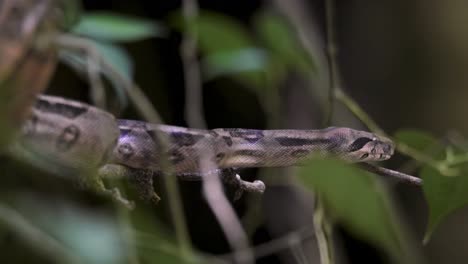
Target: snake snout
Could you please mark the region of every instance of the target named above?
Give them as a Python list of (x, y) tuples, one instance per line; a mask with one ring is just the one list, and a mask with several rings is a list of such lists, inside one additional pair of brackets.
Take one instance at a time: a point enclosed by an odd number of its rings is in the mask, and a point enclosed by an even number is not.
[(394, 145), (392, 141), (388, 140), (389, 141), (382, 141), (381, 140), (379, 150), (380, 148), (380, 155), (379, 159), (382, 160), (386, 160), (390, 158), (394, 153)]
[(383, 150), (385, 154), (392, 155), (393, 155), (394, 149), (393, 143), (387, 142), (389, 143), (385, 143), (384, 147), (383, 145)]

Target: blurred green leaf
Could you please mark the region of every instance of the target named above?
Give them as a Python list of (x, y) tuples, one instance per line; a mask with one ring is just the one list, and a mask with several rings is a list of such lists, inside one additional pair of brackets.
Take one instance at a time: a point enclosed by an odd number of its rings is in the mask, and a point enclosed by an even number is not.
[(62, 13), (61, 22), (60, 20), (60, 25), (64, 30), (68, 30), (72, 28), (80, 19), (82, 9), (82, 5), (81, 1), (75, 0), (64, 0), (60, 1), (57, 1), (57, 5), (61, 7)]
[(268, 57), (264, 50), (257, 48), (256, 44), (244, 26), (235, 20), (227, 16), (211, 12), (203, 11), (199, 16), (189, 27), (184, 29), (183, 23), (181, 17), (177, 17), (176, 23), (176, 27), (190, 34), (196, 34), (198, 41), (198, 45), (205, 58), (202, 65), (204, 73), (208, 79), (224, 76), (229, 76), (247, 84), (258, 92), (260, 88), (264, 87), (265, 73), (265, 69), (268, 64)]
[(224, 75), (228, 75), (246, 72), (253, 72), (258, 71), (262, 72), (265, 70), (267, 59), (265, 52), (262, 50), (254, 48), (248, 48), (232, 51), (212, 53), (206, 57), (206, 58), (203, 62), (205, 73), (208, 79), (216, 78)]
[(93, 44), (98, 51), (101, 57), (109, 64), (113, 66), (118, 73), (129, 81), (133, 80), (134, 69), (132, 60), (130, 56), (127, 51), (119, 46), (109, 43), (100, 42), (92, 41)]
[(158, 241), (156, 244), (149, 241), (146, 242), (140, 241), (137, 242), (142, 242), (138, 246), (141, 253), (142, 259), (146, 261), (143, 263), (154, 263), (157, 259), (157, 263), (180, 264), (186, 263), (189, 264), (216, 263), (217, 262), (210, 262), (205, 258), (201, 256), (195, 255), (188, 257), (189, 256), (184, 257), (178, 249), (176, 244), (170, 244), (167, 242), (162, 241)]
[(45, 201), (33, 196), (23, 195), (18, 201), (20, 210), (32, 223), (36, 224), (36, 228), (41, 229), (55, 239), (63, 243), (63, 247), (68, 249), (81, 259), (85, 263), (125, 263), (128, 255), (127, 245), (124, 242), (118, 222), (110, 216), (94, 211), (82, 208), (74, 204), (62, 201)]
[(257, 17), (255, 21), (255, 26), (257, 29), (262, 40), (271, 52), (272, 56), (275, 56), (278, 61), (290, 67), (293, 67), (308, 74), (317, 70), (313, 61), (304, 49), (297, 37), (293, 28), (281, 17), (267, 12), (265, 12)]
[(442, 150), (443, 148), (435, 137), (424, 131), (409, 129), (403, 129), (396, 132), (394, 136), (395, 139), (417, 150), (424, 152), (431, 148), (437, 147)]
[(461, 167), (461, 176), (451, 177), (442, 175), (439, 171), (431, 167), (427, 166), (424, 167), (421, 172), (421, 176), (424, 182), (423, 187), (424, 193), (429, 206), (429, 220), (424, 239), (424, 242), (427, 242), (437, 226), (448, 214), (464, 206), (468, 203), (468, 164)]
[(81, 35), (100, 40), (104, 40), (114, 42), (120, 42), (137, 41), (148, 38), (155, 37), (164, 37), (166, 34), (166, 30), (155, 22), (141, 18), (125, 16), (113, 13), (105, 12), (94, 12), (83, 14), (79, 22), (72, 30), (72, 32)]
[(400, 228), (401, 223), (398, 222), (386, 191), (376, 180), (370, 173), (361, 170), (339, 161), (333, 160), (314, 160), (308, 165), (300, 169), (299, 174), (300, 178), (306, 187), (318, 193), (324, 199), (326, 207), (330, 209), (332, 215), (350, 232), (358, 237), (382, 248), (400, 260), (404, 260), (406, 256), (406, 241), (403, 237), (403, 233)]
[[(133, 80), (133, 63), (131, 57), (126, 51), (126, 50), (112, 43), (100, 42), (89, 39), (87, 43), (96, 50), (107, 64), (112, 65), (119, 75), (128, 80), (129, 82)], [(60, 55), (60, 59), (66, 63), (79, 73), (86, 75), (88, 70), (88, 58), (75, 51), (61, 49), (59, 55)], [(106, 71), (99, 67), (98, 64), (99, 72), (107, 78), (111, 82), (114, 89), (119, 100), (119, 104), (123, 106), (127, 105), (127, 99), (125, 89), (120, 81), (115, 79), (112, 73)]]
[(204, 11), (206, 12), (201, 12), (197, 20), (190, 24), (190, 27), (186, 29), (190, 33), (194, 33), (197, 35), (200, 49), (207, 54), (225, 52), (234, 52), (254, 47), (255, 44), (248, 33), (242, 25), (233, 19), (223, 15)]

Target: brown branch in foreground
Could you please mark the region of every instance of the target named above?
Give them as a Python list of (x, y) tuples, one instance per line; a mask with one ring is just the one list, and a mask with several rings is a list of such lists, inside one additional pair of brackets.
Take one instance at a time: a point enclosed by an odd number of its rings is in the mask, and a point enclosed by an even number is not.
[(422, 186), (422, 179), (421, 179), (417, 177), (400, 172), (385, 168), (374, 165), (367, 163), (360, 163), (359, 166), (364, 169), (368, 171), (384, 177), (388, 177), (393, 178), (401, 182), (411, 185), (418, 186)]

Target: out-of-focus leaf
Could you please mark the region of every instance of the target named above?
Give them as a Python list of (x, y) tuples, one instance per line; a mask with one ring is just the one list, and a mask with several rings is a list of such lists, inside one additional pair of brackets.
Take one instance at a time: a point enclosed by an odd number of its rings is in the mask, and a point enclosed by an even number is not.
[(306, 187), (318, 193), (324, 200), (326, 205), (330, 210), (332, 215), (351, 233), (362, 239), (382, 248), (401, 261), (406, 261), (409, 254), (401, 228), (401, 224), (398, 220), (392, 207), (388, 196), (385, 190), (370, 173), (358, 169), (342, 162), (334, 160), (314, 160), (308, 165), (300, 169), (299, 174), (300, 178)]
[[(112, 65), (119, 74), (130, 82), (133, 80), (133, 65), (132, 60), (126, 50), (114, 44), (94, 41), (90, 39), (88, 44), (93, 47), (108, 64)], [(66, 50), (60, 50), (60, 58), (78, 72), (86, 75), (88, 70), (88, 58), (74, 51)], [(120, 81), (115, 79), (115, 77), (109, 72), (99, 68), (99, 72), (102, 74), (111, 82), (114, 89), (119, 100), (119, 104), (123, 106), (127, 105), (127, 101), (125, 89)]]
[(126, 263), (128, 252), (122, 236), (119, 224), (116, 220), (109, 216), (81, 208), (69, 203), (56, 201), (55, 203), (48, 202), (28, 196), (24, 196), (20, 201), (20, 207), (23, 214), (40, 229), (49, 234), (57, 240), (63, 243), (64, 247), (68, 249), (86, 263)]
[(104, 40), (114, 42), (121, 42), (136, 41), (153, 37), (164, 37), (166, 34), (166, 30), (155, 22), (140, 18), (125, 16), (107, 12), (94, 12), (82, 14), (80, 22), (72, 29), (72, 32), (78, 34), (100, 40)]
[(207, 260), (205, 257), (199, 256), (183, 257), (181, 253), (178, 250), (176, 244), (168, 244), (168, 242), (163, 242), (159, 241), (157, 244), (146, 242), (138, 246), (144, 250), (141, 255), (143, 260), (147, 260), (143, 263), (153, 263), (156, 259), (158, 263), (179, 264), (192, 264), (213, 263), (217, 263), (212, 261)]
[(229, 76), (247, 84), (258, 92), (260, 88), (264, 88), (265, 75), (265, 71), (268, 64), (268, 57), (264, 50), (257, 48), (255, 43), (243, 25), (233, 19), (223, 15), (210, 12), (201, 12), (198, 18), (185, 29), (183, 26), (182, 18), (178, 17), (175, 25), (187, 34), (196, 34), (198, 41), (198, 45), (205, 58), (202, 65), (204, 73), (206, 74), (208, 79), (224, 76)]
[(138, 253), (141, 258), (143, 263), (155, 263), (153, 262), (162, 263), (174, 264), (185, 263), (197, 264), (206, 263), (218, 263), (206, 259), (206, 257), (198, 254), (198, 252), (188, 252), (185, 255), (181, 252), (171, 231), (167, 230), (167, 227), (156, 218), (145, 208), (138, 207), (131, 213), (131, 223), (139, 228), (134, 231), (134, 239)]
[(93, 42), (93, 44), (99, 52), (100, 56), (117, 70), (121, 76), (125, 77), (129, 81), (133, 80), (134, 69), (132, 60), (130, 56), (127, 51), (119, 46), (113, 44), (100, 42)]
[(255, 72), (259, 71), (263, 72), (265, 70), (267, 61), (267, 57), (264, 51), (259, 49), (253, 48), (247, 48), (238, 50), (214, 53), (207, 56), (203, 63), (206, 75), (208, 79), (219, 77), (224, 75), (228, 75), (247, 72)]
[(415, 149), (423, 152), (427, 151), (432, 148), (433, 150), (436, 148), (440, 150), (444, 148), (440, 144), (435, 137), (424, 131), (415, 130), (409, 129), (405, 129), (395, 132), (394, 138), (403, 143)]
[(278, 61), (290, 67), (293, 67), (304, 72), (309, 74), (316, 70), (314, 62), (303, 48), (298, 39), (293, 28), (291, 28), (285, 20), (278, 16), (270, 13), (263, 13), (256, 18), (255, 25), (261, 38), (267, 47), (271, 50), (272, 56), (276, 57)]
[[(244, 27), (233, 19), (223, 15), (210, 12), (201, 12), (198, 18), (188, 28), (182, 29), (189, 33), (196, 33), (198, 40), (198, 44), (201, 50), (206, 54), (225, 52), (235, 52), (237, 51), (251, 48), (255, 46), (253, 41)], [(178, 24), (182, 24), (179, 21)]]
[(56, 4), (60, 7), (62, 11), (62, 15), (60, 23), (60, 25), (64, 30), (68, 30), (72, 28), (79, 21), (82, 9), (82, 5), (81, 1), (73, 0), (63, 0), (61, 1), (57, 1)]
[(468, 165), (461, 166), (461, 172), (459, 176), (453, 177), (443, 176), (440, 172), (433, 168), (428, 166), (424, 167), (421, 172), (421, 175), (424, 182), (423, 187), (424, 193), (429, 206), (429, 220), (425, 235), (424, 242), (427, 242), (438, 224), (450, 213), (468, 204)]

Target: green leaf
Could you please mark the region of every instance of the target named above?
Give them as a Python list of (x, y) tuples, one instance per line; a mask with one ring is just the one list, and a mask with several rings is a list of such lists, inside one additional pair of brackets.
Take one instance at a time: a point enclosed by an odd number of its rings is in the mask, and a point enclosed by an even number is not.
[(129, 254), (126, 245), (117, 221), (112, 217), (79, 207), (73, 204), (61, 201), (56, 201), (56, 203), (48, 203), (33, 196), (26, 195), (15, 201), (18, 204), (19, 212), (39, 230), (61, 244), (67, 253), (77, 257), (84, 263), (123, 263)]
[[(195, 33), (198, 39), (198, 44), (201, 50), (206, 54), (225, 52), (233, 52), (254, 47), (255, 45), (251, 37), (243, 26), (233, 19), (223, 15), (211, 12), (205, 12), (200, 13), (199, 17), (194, 22), (190, 24), (189, 28), (183, 29), (187, 32), (192, 34)], [(180, 20), (177, 24), (181, 24)]]
[(98, 42), (93, 41), (93, 45), (98, 51), (101, 57), (109, 64), (113, 66), (118, 73), (129, 81), (133, 80), (134, 69), (132, 59), (126, 50), (116, 45), (110, 43)]
[(266, 66), (267, 60), (266, 53), (262, 50), (254, 48), (247, 48), (243, 49), (232, 51), (213, 53), (207, 56), (203, 63), (205, 71), (205, 74), (209, 80), (210, 79), (226, 75), (236, 74), (240, 73), (249, 72), (264, 71)]
[(82, 5), (81, 1), (73, 0), (65, 0), (61, 1), (58, 1), (57, 5), (61, 7), (62, 13), (60, 24), (60, 25), (63, 29), (67, 31), (73, 27), (79, 20), (81, 15), (82, 9)]
[(461, 167), (461, 176), (451, 177), (441, 175), (439, 171), (431, 167), (427, 166), (422, 169), (421, 175), (424, 182), (423, 187), (424, 193), (429, 206), (429, 220), (424, 239), (425, 244), (427, 242), (437, 226), (445, 217), (454, 211), (464, 206), (468, 203), (468, 164)]
[[(88, 45), (96, 50), (107, 64), (112, 65), (116, 72), (129, 82), (133, 80), (133, 62), (126, 50), (114, 44), (95, 41), (91, 40), (88, 40)], [(59, 54), (61, 59), (77, 71), (83, 74), (87, 74), (88, 61), (86, 57), (75, 51), (62, 49)], [(119, 100), (119, 104), (123, 106), (127, 105), (127, 99), (125, 89), (121, 83), (117, 80), (114, 77), (111, 73), (99, 68), (99, 72), (107, 78), (111, 83)]]
[(282, 17), (266, 12), (257, 17), (255, 21), (255, 25), (261, 38), (276, 59), (282, 63), (290, 67), (293, 67), (308, 74), (317, 70), (312, 59), (302, 46), (294, 30)]
[(125, 16), (107, 12), (94, 12), (82, 14), (80, 22), (72, 29), (72, 32), (81, 35), (100, 40), (104, 40), (114, 42), (122, 42), (137, 41), (153, 37), (164, 37), (166, 34), (166, 30), (155, 22), (141, 18)]
[(370, 173), (361, 170), (339, 161), (333, 160), (314, 160), (308, 165), (300, 169), (299, 174), (300, 178), (306, 187), (318, 193), (324, 200), (327, 207), (340, 223), (351, 233), (385, 250), (398, 259), (403, 260), (408, 256), (406, 250), (406, 241), (400, 228), (401, 224), (397, 220), (396, 215), (392, 207), (387, 193), (385, 190)]
[(428, 133), (424, 131), (409, 129), (403, 129), (396, 132), (394, 136), (395, 139), (417, 150), (422, 151), (428, 151), (428, 149), (435, 147), (440, 146), (440, 144), (436, 138)]
[(202, 63), (203, 71), (207, 79), (211, 79), (223, 76), (229, 76), (247, 84), (257, 92), (264, 86), (264, 79), (265, 69), (268, 65), (268, 54), (263, 50), (258, 48), (250, 35), (244, 26), (235, 20), (223, 15), (211, 12), (203, 11), (199, 16), (188, 28), (184, 28), (182, 17), (176, 17), (175, 23), (178, 28), (185, 31), (184, 33), (195, 34), (198, 41), (198, 47), (205, 58)]

